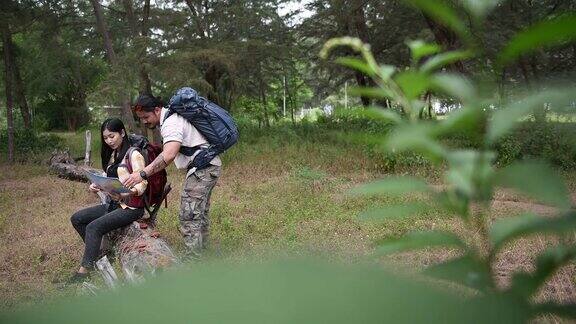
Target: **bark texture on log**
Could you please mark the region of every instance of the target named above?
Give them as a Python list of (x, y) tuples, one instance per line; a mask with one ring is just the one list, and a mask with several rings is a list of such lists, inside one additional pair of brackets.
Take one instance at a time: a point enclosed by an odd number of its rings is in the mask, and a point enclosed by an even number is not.
[(142, 281), (145, 275), (154, 274), (159, 269), (168, 267), (178, 262), (176, 257), (164, 239), (160, 238), (159, 232), (156, 231), (154, 222), (134, 222), (129, 226), (123, 228), (115, 241), (115, 245), (119, 261), (126, 279), (133, 282)]
[(70, 180), (75, 181), (84, 182), (88, 182), (88, 179), (85, 174), (85, 170), (90, 170), (100, 172), (102, 171), (100, 170), (89, 167), (77, 165), (74, 159), (73, 159), (68, 151), (54, 151), (49, 161), (49, 164), (52, 170), (53, 170), (57, 173), (59, 177)]

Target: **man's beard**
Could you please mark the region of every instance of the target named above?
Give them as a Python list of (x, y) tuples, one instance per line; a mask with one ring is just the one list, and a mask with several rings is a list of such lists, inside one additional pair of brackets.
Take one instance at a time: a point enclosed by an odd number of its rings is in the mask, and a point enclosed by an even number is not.
[(155, 129), (156, 127), (157, 126), (149, 123), (145, 123), (144, 126), (149, 129)]

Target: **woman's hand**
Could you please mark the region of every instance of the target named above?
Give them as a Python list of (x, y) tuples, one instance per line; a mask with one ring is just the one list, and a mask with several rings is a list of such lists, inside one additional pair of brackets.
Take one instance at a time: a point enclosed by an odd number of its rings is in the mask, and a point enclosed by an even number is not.
[(91, 183), (89, 187), (89, 191), (95, 193), (101, 190), (100, 187), (93, 183)]
[(117, 201), (121, 200), (121, 195), (117, 193), (109, 192), (107, 192), (108, 195), (112, 200)]
[(109, 192), (108, 195), (115, 201), (119, 201), (132, 196), (136, 193), (132, 192), (128, 193), (117, 193)]

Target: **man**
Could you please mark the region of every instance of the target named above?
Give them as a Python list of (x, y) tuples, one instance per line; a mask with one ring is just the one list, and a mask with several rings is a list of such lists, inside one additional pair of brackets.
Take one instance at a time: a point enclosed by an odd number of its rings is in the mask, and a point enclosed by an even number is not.
[(159, 126), (163, 144), (163, 150), (154, 161), (150, 162), (141, 172), (133, 174), (122, 183), (129, 188), (146, 179), (151, 175), (165, 168), (174, 161), (176, 168), (187, 170), (186, 177), (183, 186), (179, 216), (180, 225), (179, 229), (182, 234), (190, 256), (199, 256), (202, 249), (206, 247), (209, 231), (209, 220), (208, 216), (211, 193), (220, 175), (221, 161), (218, 156), (211, 160), (209, 165), (202, 169), (188, 168), (195, 155), (189, 156), (180, 153), (181, 147), (199, 147), (208, 143), (202, 134), (190, 123), (181, 116), (175, 113), (164, 119), (169, 110), (163, 107), (162, 102), (153, 96), (140, 95), (133, 110), (146, 127), (152, 129)]

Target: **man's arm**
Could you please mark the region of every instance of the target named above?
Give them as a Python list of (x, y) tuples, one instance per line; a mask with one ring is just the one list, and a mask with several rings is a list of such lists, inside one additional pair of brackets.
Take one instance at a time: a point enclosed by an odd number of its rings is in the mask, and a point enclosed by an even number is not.
[[(148, 177), (164, 169), (174, 160), (180, 149), (181, 143), (176, 141), (172, 141), (164, 144), (162, 153), (157, 156), (149, 165), (145, 167), (143, 171), (145, 172)], [(133, 173), (123, 181), (123, 185), (128, 188), (130, 188), (139, 183), (143, 180), (139, 173)]]
[(157, 156), (157, 158), (144, 168), (145, 173), (149, 176), (158, 172), (164, 169), (171, 163), (172, 163), (176, 156), (179, 152), (181, 144), (180, 142), (173, 141), (163, 144), (163, 149), (162, 153)]

